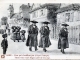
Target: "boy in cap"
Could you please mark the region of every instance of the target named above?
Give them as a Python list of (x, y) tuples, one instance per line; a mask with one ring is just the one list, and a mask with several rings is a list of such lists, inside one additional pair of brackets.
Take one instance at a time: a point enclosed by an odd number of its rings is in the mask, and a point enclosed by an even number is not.
[(3, 48), (3, 54), (7, 54), (6, 53), (8, 46), (7, 35), (8, 34), (4, 34), (2, 35), (3, 39), (1, 43), (1, 47)]
[[(39, 23), (36, 21), (31, 21), (32, 23), (33, 24), (29, 26), (28, 33), (28, 38), (26, 44), (26, 45), (29, 46), (29, 50), (32, 51), (32, 45), (35, 49), (36, 52), (37, 48), (38, 42), (37, 40), (38, 30), (38, 26), (37, 28), (36, 23)], [(29, 44), (27, 45), (27, 44), (28, 42)]]
[(46, 21), (42, 23), (44, 24), (43, 25), (40, 30), (41, 36), (41, 38), (39, 42), (39, 47), (43, 48), (43, 51), (46, 52), (46, 50), (47, 52), (46, 47), (49, 47), (51, 44), (49, 37), (50, 31), (48, 25), (49, 23), (50, 25), (50, 23)]
[(68, 37), (67, 25), (68, 27), (69, 25), (65, 23), (64, 24), (63, 22), (62, 27), (59, 34), (59, 38), (58, 45), (58, 49), (61, 49), (61, 51), (63, 54), (64, 52), (65, 54), (64, 49), (69, 48)]

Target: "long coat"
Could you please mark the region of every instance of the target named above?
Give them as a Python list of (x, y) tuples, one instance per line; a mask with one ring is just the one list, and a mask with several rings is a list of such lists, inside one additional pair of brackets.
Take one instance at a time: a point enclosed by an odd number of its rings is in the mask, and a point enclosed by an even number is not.
[(26, 46), (33, 46), (38, 45), (37, 37), (38, 33), (38, 29), (36, 25), (34, 29), (33, 25), (30, 25), (28, 31), (28, 40), (27, 38)]
[(21, 40), (20, 32), (16, 32), (16, 40)]
[(18, 28), (17, 26), (16, 33), (16, 40), (21, 40), (20, 31), (21, 28), (20, 27)]
[(62, 28), (60, 31), (59, 36), (58, 45), (58, 49), (61, 49), (61, 47), (65, 49), (68, 48), (69, 48), (68, 37), (68, 32), (66, 28)]
[[(48, 26), (45, 27), (44, 25), (43, 28), (42, 26), (40, 30), (41, 36), (41, 38), (39, 42), (39, 47), (43, 48), (43, 46), (45, 43), (45, 47), (49, 47), (51, 44), (49, 37), (49, 35), (50, 31)], [(43, 43), (44, 41), (44, 44)]]
[(8, 41), (4, 39), (3, 39), (1, 43), (1, 47), (4, 49), (8, 48)]

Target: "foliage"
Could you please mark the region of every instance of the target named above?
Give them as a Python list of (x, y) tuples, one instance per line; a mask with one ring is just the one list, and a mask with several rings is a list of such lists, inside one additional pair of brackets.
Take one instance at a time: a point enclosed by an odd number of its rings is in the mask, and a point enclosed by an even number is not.
[(26, 21), (30, 22), (30, 19), (26, 18), (24, 18), (24, 21)]
[(5, 17), (2, 17), (1, 20), (7, 20), (9, 18)]
[(57, 9), (58, 8), (52, 7), (54, 8), (49, 8), (48, 6), (48, 11), (47, 18), (51, 21), (49, 22), (56, 23), (57, 22), (56, 18), (57, 14), (55, 13)]
[(7, 19), (9, 18), (5, 17), (2, 17), (1, 19), (1, 23), (2, 25), (6, 25), (7, 23)]

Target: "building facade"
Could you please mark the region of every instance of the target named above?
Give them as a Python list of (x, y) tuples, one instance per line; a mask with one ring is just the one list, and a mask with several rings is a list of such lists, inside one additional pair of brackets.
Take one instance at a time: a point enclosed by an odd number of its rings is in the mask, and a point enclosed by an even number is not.
[(59, 31), (61, 27), (60, 27), (62, 23), (67, 22), (65, 23), (69, 24), (68, 30), (69, 32), (68, 39), (70, 43), (79, 44), (80, 44), (80, 4), (64, 4), (66, 5), (62, 4), (60, 8), (60, 9), (57, 10), (57, 37), (59, 32)]
[[(56, 32), (55, 31), (56, 29), (54, 29), (55, 26), (53, 26), (54, 24), (51, 23), (52, 20), (54, 20), (55, 18), (51, 18), (52, 17), (52, 15), (49, 15), (51, 11), (50, 10), (53, 9), (54, 10), (55, 7), (58, 8), (59, 5), (58, 4), (39, 4), (39, 3), (38, 4), (35, 4), (33, 3), (32, 7), (31, 7), (31, 12), (30, 12), (30, 20), (35, 20), (39, 22), (37, 25), (40, 30), (41, 25), (42, 26), (42, 23), (41, 22), (43, 22), (43, 21), (49, 21), (51, 24), (49, 24), (50, 30), (51, 30), (51, 32), (50, 35), (51, 37), (56, 37), (54, 36)], [(54, 11), (52, 11), (52, 14)], [(55, 30), (53, 31), (53, 29)], [(54, 32), (54, 33), (53, 33)]]

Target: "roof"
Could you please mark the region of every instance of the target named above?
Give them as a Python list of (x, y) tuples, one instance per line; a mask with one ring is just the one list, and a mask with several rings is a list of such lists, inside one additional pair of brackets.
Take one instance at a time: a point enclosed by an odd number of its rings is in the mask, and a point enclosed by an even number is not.
[(80, 4), (71, 4), (67, 6), (59, 9), (55, 12), (58, 13), (60, 13), (65, 11), (74, 10), (78, 10), (80, 8)]
[(11, 17), (11, 19), (14, 18), (21, 19), (20, 14), (18, 13), (14, 13)]
[(41, 6), (34, 9), (30, 11), (30, 13), (35, 11), (46, 7), (49, 8), (55, 8), (53, 7), (59, 8), (60, 6), (59, 2), (58, 4), (53, 3), (55, 4), (47, 3), (42, 5)]

